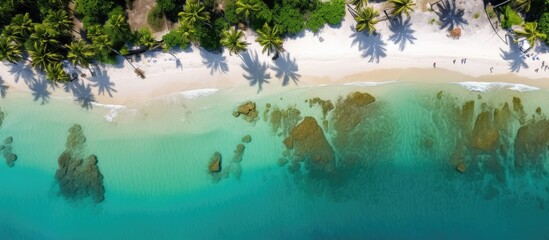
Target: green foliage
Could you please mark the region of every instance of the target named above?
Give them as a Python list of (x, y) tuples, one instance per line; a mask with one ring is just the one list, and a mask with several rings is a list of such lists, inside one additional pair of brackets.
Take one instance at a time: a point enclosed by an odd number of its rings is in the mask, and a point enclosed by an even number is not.
[(370, 34), (374, 33), (376, 31), (375, 24), (379, 23), (378, 17), (380, 12), (376, 10), (371, 7), (367, 7), (362, 10), (353, 13), (353, 17), (354, 17), (356, 22), (357, 22), (355, 27), (358, 32), (362, 31), (366, 31)]
[(112, 44), (113, 48), (119, 49), (126, 44), (131, 42), (134, 37), (128, 23), (125, 15), (117, 14), (119, 15), (111, 15), (107, 21), (104, 27), (104, 32), (108, 37), (108, 38)]
[(163, 14), (158, 6), (156, 6), (149, 10), (149, 11), (147, 15), (147, 21), (149, 25), (154, 31), (158, 31), (163, 29), (165, 21), (164, 23), (164, 21)]
[(238, 30), (234, 28), (231, 28), (223, 32), (223, 36), (221, 40), (221, 44), (229, 50), (230, 55), (234, 54), (238, 54), (239, 52), (246, 51), (248, 43), (244, 40), (241, 39), (244, 37), (244, 33), (240, 30)]
[(73, 63), (73, 64), (84, 67), (88, 67), (95, 55), (95, 52), (91, 45), (87, 44), (84, 40), (80, 40), (76, 42), (71, 42), (70, 44), (66, 46), (68, 49), (67, 59)]
[(9, 40), (6, 36), (2, 35), (0, 35), (0, 61), (7, 61), (12, 63), (16, 63), (22, 60), (22, 52), (20, 48), (13, 42)]
[(523, 20), (508, 4), (505, 9), (505, 11), (501, 18), (501, 22), (502, 28), (507, 29), (511, 28), (512, 25), (520, 25), (523, 21)]
[(304, 30), (305, 26), (305, 22), (304, 17), (299, 11), (299, 10), (295, 8), (290, 5), (284, 5), (282, 6), (277, 4), (273, 10), (274, 14), (273, 19), (274, 24), (278, 25), (281, 34), (296, 34)]
[(226, 30), (228, 26), (226, 22), (221, 18), (215, 20), (212, 27), (206, 26), (208, 25), (201, 24), (196, 27), (196, 37), (198, 40), (200, 46), (205, 49), (212, 52), (218, 52), (223, 48), (220, 42), (222, 33)]
[(328, 2), (319, 2), (316, 9), (312, 13), (306, 23), (306, 27), (316, 33), (319, 29), (323, 27), (325, 23), (332, 24), (330, 25), (335, 25), (339, 24), (342, 20), (345, 14), (345, 0), (332, 0)]
[(185, 37), (184, 33), (179, 29), (173, 29), (167, 34), (162, 37), (163, 41), (163, 48), (166, 52), (167, 51), (172, 48), (178, 47), (182, 49), (186, 49), (189, 45), (190, 41), (189, 39)]
[(46, 79), (47, 79), (54, 82), (66, 82), (70, 81), (70, 76), (63, 70), (63, 66), (61, 62), (52, 62), (47, 65), (45, 69), (46, 73)]
[(194, 25), (198, 23), (202, 24), (208, 22), (210, 19), (210, 15), (208, 11), (206, 11), (205, 6), (197, 0), (188, 0), (185, 5), (182, 12), (181, 11), (178, 15), (180, 18), (181, 23), (185, 24)]
[(414, 11), (413, 6), (414, 8), (415, 4), (412, 0), (389, 0), (389, 1), (391, 4), (393, 9), (391, 13), (394, 16), (398, 16), (402, 14), (404, 14), (408, 17), (410, 16), (410, 12), (412, 12)]
[(543, 40), (547, 39), (547, 35), (537, 30), (537, 23), (535, 22), (527, 22), (523, 24), (522, 25), (522, 29), (517, 29), (514, 31), (516, 36), (516, 39), (525, 38), (529, 43), (531, 47), (535, 46), (535, 41), (538, 40)]
[(234, 25), (238, 23), (241, 19), (239, 15), (236, 12), (236, 8), (235, 1), (233, 0), (227, 0), (224, 9), (224, 18), (226, 19), (229, 24)]
[(256, 40), (259, 44), (263, 47), (262, 50), (263, 53), (267, 52), (269, 56), (272, 53), (279, 54), (277, 53), (283, 50), (283, 42), (280, 36), (279, 26), (275, 25), (272, 27), (270, 27), (266, 22), (262, 28), (257, 30), (258, 36)]
[(157, 42), (156, 41), (154, 37), (148, 28), (143, 28), (139, 30), (138, 36), (138, 44), (147, 48), (148, 49), (149, 49), (156, 45)]
[(486, 8), (486, 11), (488, 18), (492, 19), (493, 18), (497, 17), (497, 14), (496, 14), (492, 5), (488, 5)]
[(177, 21), (177, 15), (180, 9), (182, 9), (182, 5), (184, 1), (180, 0), (157, 0), (157, 6), (160, 10), (161, 12), (165, 14), (167, 18), (171, 21)]
[[(546, 12), (545, 14), (544, 12), (538, 21), (538, 28), (540, 32), (546, 34), (548, 37), (549, 35), (549, 12)], [(548, 45), (549, 43), (549, 38), (546, 38), (545, 41)]]
[(75, 12), (81, 16), (83, 16), (83, 21), (85, 27), (92, 24), (102, 24), (107, 18), (107, 13), (109, 13), (114, 5), (114, 2), (111, 0), (74, 0), (75, 4)]
[(258, 29), (262, 27), (265, 23), (268, 23), (272, 21), (273, 17), (273, 13), (269, 7), (263, 1), (259, 1), (259, 10), (255, 12), (255, 16), (251, 19), (251, 23), (250, 24), (253, 29)]

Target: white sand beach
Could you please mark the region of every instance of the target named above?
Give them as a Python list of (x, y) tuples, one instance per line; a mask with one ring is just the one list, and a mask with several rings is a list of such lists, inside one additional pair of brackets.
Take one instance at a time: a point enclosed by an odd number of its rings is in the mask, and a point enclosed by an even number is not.
[[(537, 46), (526, 54), (522, 53), (516, 44), (507, 45), (492, 29), (484, 12), (482, 0), (456, 2), (458, 8), (466, 9), (464, 17), (458, 21), (452, 20), (448, 23), (462, 27), (462, 37), (456, 40), (447, 36), (448, 25), (444, 28), (436, 12), (428, 11), (422, 12), (419, 5), (409, 20), (383, 21), (377, 24), (378, 35), (369, 36), (354, 31), (355, 22), (349, 12), (340, 26), (326, 26), (317, 34), (308, 31), (298, 36), (286, 38), (284, 44), (285, 51), (275, 62), (262, 52), (256, 40), (255, 33), (248, 31), (245, 36), (250, 44), (247, 52), (230, 56), (227, 50), (221, 54), (214, 54), (193, 46), (183, 51), (165, 53), (160, 51), (143, 54), (140, 59), (133, 58), (133, 64), (145, 71), (146, 79), (140, 79), (129, 64), (121, 59), (118, 65), (96, 65), (97, 76), (91, 78), (88, 69), (80, 69), (87, 77), (64, 86), (53, 87), (25, 62), (15, 66), (7, 63), (0, 65), (1, 77), (8, 89), (7, 94), (11, 91), (24, 91), (54, 96), (71, 96), (105, 104), (126, 104), (143, 102), (152, 98), (178, 92), (201, 89), (218, 89), (233, 88), (246, 93), (250, 97), (267, 91), (276, 91), (287, 88), (372, 81), (376, 82), (391, 81), (434, 82), (438, 83), (471, 81), (516, 83), (549, 89), (549, 72), (541, 68), (543, 60), (549, 65), (549, 49), (545, 46)], [(498, 28), (498, 34), (505, 38), (506, 32)], [(378, 10), (383, 7), (379, 4), (374, 4)], [(473, 16), (477, 13), (481, 14), (477, 20)], [(429, 23), (434, 18), (436, 23)]]

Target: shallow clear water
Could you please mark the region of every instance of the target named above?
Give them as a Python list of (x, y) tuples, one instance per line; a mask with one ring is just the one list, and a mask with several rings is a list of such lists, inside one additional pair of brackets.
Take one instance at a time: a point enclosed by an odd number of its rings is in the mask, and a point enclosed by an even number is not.
[[(394, 84), (375, 86), (339, 86), (302, 88), (254, 96), (260, 119), (253, 123), (232, 116), (232, 112), (246, 100), (234, 91), (222, 90), (208, 96), (189, 98), (183, 94), (170, 95), (144, 104), (116, 109), (98, 105), (88, 112), (68, 99), (52, 99), (45, 105), (36, 104), (26, 93), (11, 93), (0, 104), (5, 118), (0, 130), (0, 140), (13, 136), (13, 151), (18, 157), (13, 168), (0, 164), (0, 239), (160, 239), (273, 239), (290, 238), (311, 239), (416, 238), (461, 239), (465, 238), (538, 239), (549, 238), (549, 179), (547, 175), (549, 132), (544, 113), (549, 107), (549, 95), (543, 90), (524, 92), (500, 89), (483, 92), (471, 92), (458, 85)], [(308, 172), (308, 160), (298, 162), (296, 155), (286, 154), (287, 165), (279, 167), (279, 159), (284, 156), (284, 138), (290, 133), (273, 132), (270, 120), (263, 115), (267, 103), (282, 109), (293, 106), (301, 112), (300, 117), (313, 116), (321, 127), (335, 155), (336, 168), (318, 175)], [(55, 176), (60, 155), (64, 150), (69, 128), (76, 123), (81, 125), (86, 139), (85, 154), (95, 154), (104, 180), (105, 200), (96, 204), (89, 198), (73, 200), (61, 196)], [(478, 150), (486, 139), (475, 140), (475, 136), (492, 136), (481, 127), (473, 128), (483, 110), (493, 116), (496, 108), (502, 111), (505, 102), (510, 105), (509, 116), (497, 131), (498, 139), (491, 150)], [(234, 172), (218, 179), (208, 172), (208, 162), (216, 150), (223, 155), (222, 168), (228, 170), (236, 146), (247, 133), (253, 140), (246, 144), (241, 163), (241, 176)], [(347, 95), (356, 91), (370, 93), (376, 101), (335, 120)], [(336, 107), (326, 115), (327, 124), (323, 125), (321, 108), (304, 101), (315, 97), (330, 100)], [(464, 103), (474, 100), (473, 115), (466, 122)], [(519, 165), (515, 159), (518, 145), (525, 146), (526, 156)], [(533, 130), (517, 141), (517, 132), (524, 124)], [(355, 121), (359, 121), (346, 133), (336, 125)], [(520, 98), (525, 114), (514, 108), (513, 97)], [(295, 173), (287, 169), (296, 160), (301, 168)], [(460, 162), (467, 166), (464, 174), (456, 170)], [(495, 124), (495, 117), (490, 117), (490, 127)], [(538, 142), (542, 149), (533, 147)]]

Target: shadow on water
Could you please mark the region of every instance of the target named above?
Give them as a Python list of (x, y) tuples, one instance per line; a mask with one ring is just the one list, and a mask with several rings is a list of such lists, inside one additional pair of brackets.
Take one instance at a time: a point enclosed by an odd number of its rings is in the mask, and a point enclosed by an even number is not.
[(12, 64), (10, 69), (9, 72), (13, 75), (14, 75), (15, 82), (18, 83), (20, 79), (23, 79), (24, 83), (28, 85), (29, 86), (36, 80), (34, 72), (32, 67), (29, 62), (28, 64), (25, 62), (21, 62), (16, 64)]
[(229, 68), (226, 59), (226, 57), (221, 54), (211, 53), (201, 49), (200, 52), (201, 57), (203, 58), (202, 63), (206, 65), (210, 70), (210, 74), (212, 75), (216, 72), (218, 72), (224, 74), (228, 72)]
[(0, 76), (0, 96), (1, 98), (5, 98), (5, 97), (7, 93), (7, 88), (8, 90), (9, 86), (5, 85), (5, 82)]
[(267, 63), (261, 62), (258, 58), (257, 51), (247, 51), (239, 55), (243, 62), (241, 66), (245, 72), (243, 75), (250, 83), (250, 86), (258, 85), (258, 93), (262, 91), (264, 83), (270, 83), (268, 81), (271, 77), (269, 73), (267, 73), (268, 67)]
[(380, 59), (386, 57), (386, 50), (385, 48), (386, 44), (381, 38), (381, 34), (375, 34), (371, 35), (364, 32), (356, 32), (354, 27), (352, 25), (350, 29), (354, 32), (351, 35), (352, 40), (351, 47), (358, 45), (359, 50), (362, 51), (361, 57), (365, 58), (370, 57), (369, 62), (379, 63)]
[(457, 26), (462, 26), (468, 24), (467, 20), (463, 19), (464, 14), (464, 10), (457, 7), (455, 0), (445, 0), (436, 4), (438, 11), (435, 11), (439, 18), (441, 23), (440, 25), (440, 29), (448, 28), (450, 30)]
[(73, 92), (72, 93), (74, 97), (74, 101), (78, 102), (81, 106), (82, 107), (86, 109), (90, 109), (94, 106), (91, 104), (95, 101), (95, 97), (92, 92), (92, 88), (91, 88), (90, 84), (85, 84), (84, 81), (72, 81), (74, 82), (66, 83), (64, 87), (65, 91), (69, 92)]
[(521, 51), (519, 45), (511, 41), (509, 45), (509, 51), (504, 51), (504, 50), (500, 48), (501, 53), (500, 55), (503, 59), (509, 63), (509, 69), (513, 72), (519, 72), (522, 67), (527, 68), (529, 67), (525, 61), (525, 58), (523, 52)]
[(36, 79), (28, 85), (34, 99), (32, 99), (36, 102), (40, 102), (40, 104), (44, 104), (49, 102), (50, 97), (51, 93), (52, 92), (48, 91), (48, 87), (50, 86), (49, 81), (44, 78), (46, 77), (38, 77), (40, 78)]
[(91, 87), (97, 88), (98, 92), (98, 95), (103, 95), (107, 94), (111, 97), (113, 97), (113, 91), (114, 93), (118, 92), (114, 88), (115, 84), (111, 80), (107, 73), (107, 72), (108, 71), (99, 69), (93, 77), (89, 78), (89, 79), (91, 83)]
[(291, 58), (289, 53), (284, 53), (286, 54), (281, 54), (279, 58), (275, 62), (275, 66), (270, 67), (275, 73), (275, 77), (283, 79), (282, 86), (287, 86), (291, 80), (297, 85), (300, 77), (302, 76), (298, 73), (299, 69), (295, 58)]
[(401, 15), (390, 22), (390, 29), (393, 33), (389, 38), (393, 43), (399, 45), (399, 50), (402, 51), (405, 49), (407, 42), (414, 45), (414, 41), (418, 39), (413, 35), (415, 31), (411, 28), (412, 24), (409, 17), (405, 21)]

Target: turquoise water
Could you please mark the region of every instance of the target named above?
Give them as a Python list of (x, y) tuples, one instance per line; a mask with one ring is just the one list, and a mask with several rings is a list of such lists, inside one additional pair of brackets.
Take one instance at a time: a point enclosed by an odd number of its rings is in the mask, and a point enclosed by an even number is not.
[[(549, 179), (547, 175), (549, 126), (545, 121), (545, 110), (549, 108), (549, 95), (543, 90), (524, 92), (496, 89), (485, 92), (471, 92), (458, 85), (388, 84), (376, 86), (338, 86), (289, 89), (256, 95), (249, 99), (232, 90), (221, 90), (211, 95), (191, 98), (184, 94), (174, 94), (142, 104), (120, 108), (97, 106), (85, 111), (69, 99), (52, 99), (44, 105), (33, 102), (30, 94), (10, 92), (0, 105), (6, 116), (0, 130), (0, 139), (13, 136), (13, 151), (18, 157), (13, 168), (0, 164), (0, 239), (339, 239), (392, 238), (478, 239), (485, 238), (516, 239), (549, 239)], [(106, 194), (103, 202), (96, 203), (90, 198), (72, 199), (61, 196), (55, 176), (60, 154), (64, 151), (68, 130), (74, 124), (80, 124), (85, 136), (84, 155), (96, 154)], [(264, 116), (267, 103), (271, 104), (270, 112), (292, 106), (300, 111), (299, 120), (308, 115), (315, 118), (332, 150), (336, 168), (314, 175), (308, 171), (308, 160), (299, 161), (294, 149), (287, 154), (283, 141), (291, 132), (292, 125), (276, 132), (272, 130), (270, 113)], [(249, 133), (253, 140), (245, 145), (239, 178), (234, 162), (227, 177), (218, 179), (208, 172), (208, 162), (215, 151), (222, 153), (222, 169), (229, 169), (236, 145)], [(253, 123), (231, 116), (237, 106), (252, 99), (259, 110), (259, 119)], [(375, 102), (347, 109), (350, 105), (342, 104), (352, 92), (368, 93), (375, 98)], [(331, 101), (336, 108), (327, 114), (325, 125), (321, 108), (304, 101), (316, 97)], [(484, 126), (477, 120), (482, 112), (488, 112), (489, 120)], [(296, 173), (288, 171), (293, 161), (301, 167)], [(518, 141), (517, 134), (522, 126), (529, 127)], [(499, 136), (492, 144), (486, 144), (494, 132)], [(457, 170), (459, 163), (467, 166), (463, 174)], [(286, 158), (289, 163), (280, 167), (279, 158)], [(463, 107), (467, 101), (474, 101), (471, 108)], [(518, 106), (513, 105), (513, 97), (521, 100)]]

